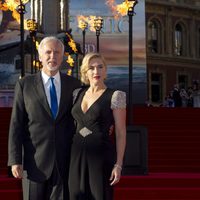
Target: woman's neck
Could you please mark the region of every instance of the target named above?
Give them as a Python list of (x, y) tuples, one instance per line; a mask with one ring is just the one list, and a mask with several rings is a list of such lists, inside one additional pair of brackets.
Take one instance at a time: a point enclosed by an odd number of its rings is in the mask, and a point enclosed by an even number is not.
[(89, 89), (87, 90), (92, 93), (96, 93), (106, 89), (106, 85), (104, 84), (100, 84), (102, 85), (90, 85)]

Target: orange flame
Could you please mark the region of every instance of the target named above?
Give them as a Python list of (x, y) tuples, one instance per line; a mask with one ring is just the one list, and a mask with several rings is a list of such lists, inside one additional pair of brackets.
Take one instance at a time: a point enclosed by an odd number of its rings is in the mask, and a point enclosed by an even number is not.
[(9, 10), (8, 9), (7, 5), (5, 4), (7, 3), (4, 3), (0, 2), (0, 10), (5, 11)]
[(115, 1), (116, 0), (107, 0), (106, 3), (110, 8), (113, 14), (116, 18), (119, 17), (119, 16), (116, 11), (117, 11), (117, 7)]
[(117, 12), (123, 16), (127, 15), (128, 8), (131, 6), (131, 3), (127, 0), (121, 4), (117, 5)]
[(131, 7), (133, 3), (133, 2), (126, 0), (122, 3), (120, 4), (116, 4), (115, 0), (107, 0), (106, 4), (109, 6), (112, 12), (115, 17), (115, 18), (119, 18), (118, 17), (127, 15), (127, 14), (129, 7)]
[[(0, 4), (0, 8), (2, 11), (6, 11), (10, 10), (12, 12), (12, 16), (19, 24), (20, 22), (20, 15), (17, 11), (16, 8), (17, 10), (17, 8), (20, 4), (20, 0), (5, 0), (5, 1), (3, 4), (1, 0)], [(25, 19), (24, 21), (24, 29), (28, 30), (27, 29), (27, 23)], [(25, 4), (30, 0), (22, 0), (22, 3)]]

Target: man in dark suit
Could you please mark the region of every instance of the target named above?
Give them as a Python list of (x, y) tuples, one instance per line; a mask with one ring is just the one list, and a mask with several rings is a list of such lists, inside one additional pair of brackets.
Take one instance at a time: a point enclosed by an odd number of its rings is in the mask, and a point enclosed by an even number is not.
[[(63, 60), (64, 48), (62, 42), (55, 37), (46, 37), (41, 42), (38, 50), (39, 52), (39, 58), (43, 66), (41, 72), (21, 79), (16, 83), (15, 91), (15, 95), (9, 131), (9, 154), (8, 165), (11, 166), (12, 173), (15, 178), (22, 178), (23, 188), (23, 194), (24, 200), (45, 200), (49, 199), (54, 200), (68, 200), (68, 189), (67, 185), (68, 173), (68, 168), (73, 131), (73, 120), (71, 115), (72, 99), (72, 93), (74, 89), (80, 86), (80, 82), (76, 79), (63, 74), (59, 70), (60, 66)], [(54, 87), (54, 98), (50, 91)]]

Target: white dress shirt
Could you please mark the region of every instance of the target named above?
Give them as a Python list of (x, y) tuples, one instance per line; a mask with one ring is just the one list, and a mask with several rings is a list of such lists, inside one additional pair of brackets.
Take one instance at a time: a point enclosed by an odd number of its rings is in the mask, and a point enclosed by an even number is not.
[[(46, 96), (50, 107), (51, 107), (50, 104), (51, 106), (50, 99), (50, 87), (51, 81), (49, 76), (42, 71), (41, 72), (42, 78), (45, 91)], [(54, 77), (53, 75), (54, 81), (54, 86), (55, 84), (57, 98), (58, 104), (58, 108), (59, 108), (61, 93), (61, 85), (60, 74), (58, 71), (57, 73)]]

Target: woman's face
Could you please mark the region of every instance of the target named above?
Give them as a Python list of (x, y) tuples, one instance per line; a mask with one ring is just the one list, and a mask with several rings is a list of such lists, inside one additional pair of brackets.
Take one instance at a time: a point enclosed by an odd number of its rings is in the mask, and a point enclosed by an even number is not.
[(87, 78), (88, 77), (90, 85), (98, 85), (104, 82), (104, 80), (106, 77), (106, 68), (103, 63), (101, 59), (99, 58), (94, 58), (90, 60), (88, 70), (86, 73)]

